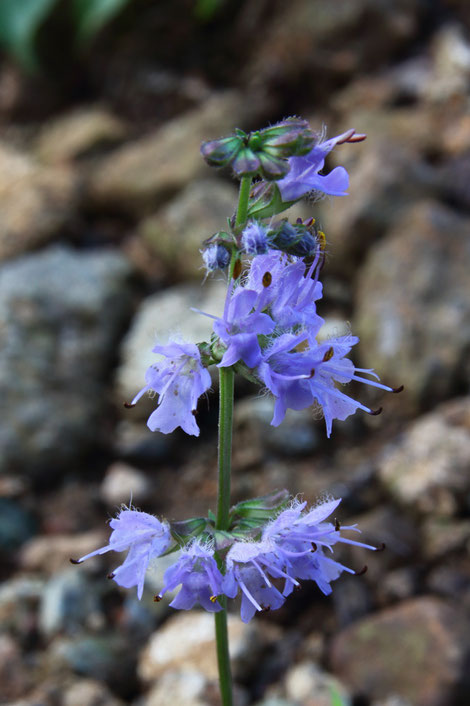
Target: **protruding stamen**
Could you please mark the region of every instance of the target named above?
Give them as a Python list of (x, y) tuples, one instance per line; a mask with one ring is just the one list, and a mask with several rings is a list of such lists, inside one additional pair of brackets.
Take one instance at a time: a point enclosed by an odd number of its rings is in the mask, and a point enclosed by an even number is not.
[(112, 572), (107, 575), (107, 579), (111, 580), (112, 579), (115, 577), (115, 573), (113, 572)]
[(384, 408), (380, 407), (376, 410), (370, 410), (368, 413), (372, 416), (377, 416), (381, 414)]
[(154, 596), (153, 601), (156, 602), (160, 602), (162, 600), (162, 596), (161, 596), (157, 594), (157, 595)]
[(309, 374), (308, 379), (310, 379), (314, 377), (315, 373), (315, 368), (312, 368), (310, 372), (310, 376)]
[(317, 236), (319, 241), (320, 249), (321, 252), (325, 252), (324, 251), (326, 247), (326, 236), (324, 232), (320, 230), (317, 231)]
[(322, 362), (326, 362), (330, 360), (333, 356), (334, 355), (334, 351), (333, 347), (330, 347), (326, 352), (324, 355)]
[(125, 402), (124, 401), (123, 406), (128, 409), (135, 407), (136, 405), (132, 403)]
[(335, 531), (338, 532), (340, 531), (341, 527), (340, 521), (337, 519), (335, 519)]
[(381, 552), (385, 550), (386, 549), (386, 545), (385, 543), (381, 543), (381, 545), (374, 550), (377, 552)]
[(262, 606), (261, 611), (259, 612), (264, 613), (266, 613), (270, 611), (270, 607), (268, 606)]
[(270, 272), (265, 272), (265, 274), (263, 276), (262, 281), (263, 287), (267, 288), (272, 282), (272, 276)]
[(76, 559), (70, 558), (69, 560), (71, 564), (75, 565), (79, 565), (81, 562), (81, 561)]
[(241, 260), (237, 260), (235, 263), (233, 270), (232, 278), (235, 280), (240, 276), (242, 268), (242, 265)]
[(392, 393), (397, 394), (403, 391), (404, 389), (404, 385), (402, 385), (396, 388), (393, 388), (391, 389)]
[(211, 597), (210, 595), (210, 600), (213, 604), (214, 603), (216, 602), (218, 597), (216, 596), (218, 595), (213, 595)]
[(361, 142), (365, 140), (368, 136), (365, 134), (359, 133), (355, 133), (345, 142), (352, 143)]
[(311, 542), (312, 549), (311, 550), (312, 553), (316, 552), (318, 548), (317, 544), (315, 542)]
[(354, 576), (360, 576), (364, 575), (367, 571), (369, 566), (365, 565), (364, 566), (361, 570), (355, 572)]

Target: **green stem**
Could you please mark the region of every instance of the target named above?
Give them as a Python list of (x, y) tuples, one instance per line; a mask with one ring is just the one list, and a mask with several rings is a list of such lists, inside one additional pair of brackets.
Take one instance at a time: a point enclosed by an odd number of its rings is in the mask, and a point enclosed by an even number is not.
[[(219, 431), (218, 454), (218, 494), (216, 524), (216, 529), (224, 531), (229, 530), (232, 441), (233, 416), (234, 396), (234, 371), (232, 367), (219, 368)], [(216, 645), (222, 706), (232, 706), (232, 682), (229, 651), (226, 598), (222, 597), (219, 601), (223, 609), (215, 614)], [(240, 228), (247, 220), (249, 199), (252, 177), (243, 177), (240, 183), (239, 197), (235, 225), (236, 229)], [(238, 253), (233, 249), (229, 271), (229, 287), (231, 282)]]

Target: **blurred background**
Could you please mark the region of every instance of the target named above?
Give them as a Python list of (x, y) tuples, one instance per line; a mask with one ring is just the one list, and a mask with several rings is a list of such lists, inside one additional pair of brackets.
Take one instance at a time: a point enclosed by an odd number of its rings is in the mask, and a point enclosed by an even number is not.
[(222, 228), (233, 211), (237, 192), (229, 174), (208, 169), (199, 155), (199, 143), (239, 128), (258, 128), (294, 113), (307, 118), (320, 133), (326, 124), (330, 136), (352, 127), (369, 135), (366, 143), (339, 147), (327, 167), (342, 163), (351, 172), (350, 196), (297, 207), (294, 215), (315, 215), (326, 233), (328, 253), (320, 311), (330, 336), (350, 329), (362, 339), (353, 356), (355, 364), (376, 369), (385, 383), (406, 388), (397, 396), (353, 390), (362, 401), (385, 410), (380, 417), (355, 416), (334, 426), (332, 440), (326, 440), (323, 420), (309, 410), (289, 415), (280, 428), (269, 427), (273, 403), (242, 380), (237, 388), (233, 501), (285, 487), (313, 503), (326, 493), (343, 497), (339, 519), (360, 523), (363, 541), (388, 545), (384, 553), (344, 552), (340, 559), (359, 570), (368, 562), (365, 576), (342, 576), (329, 599), (308, 583), (279, 610), (242, 625), (234, 611), (231, 624), (237, 706), (462, 706), (470, 704), (469, 676), (470, 538), (470, 212), (470, 3), (466, 0), (4, 0), (0, 0), (0, 407), (0, 702), (28, 706), (215, 706), (218, 702), (211, 615), (177, 612), (151, 598), (161, 587), (164, 560), (151, 572), (143, 601), (104, 578), (119, 560), (109, 555), (72, 568), (68, 561), (106, 543), (109, 519), (123, 502), (178, 520), (204, 513), (215, 505), (217, 397), (200, 401), (201, 438), (150, 433), (144, 424), (149, 407), (122, 408), (142, 386), (151, 346), (170, 331), (200, 341), (211, 323), (189, 311), (190, 306), (217, 313), (225, 285), (218, 276), (201, 285), (200, 241)]

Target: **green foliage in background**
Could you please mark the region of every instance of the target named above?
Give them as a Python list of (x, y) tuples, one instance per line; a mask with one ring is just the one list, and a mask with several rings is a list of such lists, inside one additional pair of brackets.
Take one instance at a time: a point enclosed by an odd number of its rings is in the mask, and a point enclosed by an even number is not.
[[(58, 0), (0, 0), (0, 45), (21, 64), (23, 68), (30, 72), (38, 68), (39, 63), (35, 48), (35, 42), (38, 30), (57, 4)], [(100, 30), (106, 24), (128, 4), (131, 0), (71, 0), (70, 8), (71, 20), (74, 24), (77, 42), (82, 45), (93, 38)]]

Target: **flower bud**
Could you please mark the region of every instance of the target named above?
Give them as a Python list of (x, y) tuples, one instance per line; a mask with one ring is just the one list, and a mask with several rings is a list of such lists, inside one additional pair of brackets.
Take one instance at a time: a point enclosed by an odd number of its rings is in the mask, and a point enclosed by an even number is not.
[(203, 142), (200, 149), (202, 155), (206, 161), (210, 166), (221, 167), (228, 165), (235, 159), (242, 148), (244, 144), (243, 139), (237, 135), (233, 135), (229, 137), (211, 141)]
[(307, 121), (294, 117), (290, 117), (269, 128), (260, 131), (260, 135), (264, 151), (269, 153), (274, 156), (286, 159), (292, 156), (298, 156), (307, 154), (312, 148), (317, 140), (317, 137), (311, 129)]
[(273, 246), (289, 254), (304, 257), (312, 256), (322, 247), (320, 238), (313, 222), (291, 224), (285, 219), (273, 225), (273, 230), (270, 234)]
[(201, 251), (205, 267), (207, 272), (212, 272), (218, 269), (224, 269), (229, 265), (231, 256), (230, 252), (223, 245), (217, 244), (212, 244), (202, 251)]

